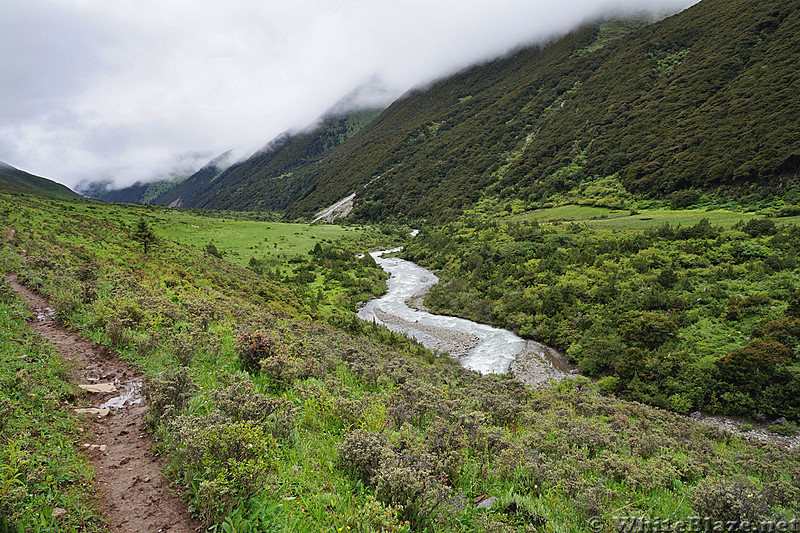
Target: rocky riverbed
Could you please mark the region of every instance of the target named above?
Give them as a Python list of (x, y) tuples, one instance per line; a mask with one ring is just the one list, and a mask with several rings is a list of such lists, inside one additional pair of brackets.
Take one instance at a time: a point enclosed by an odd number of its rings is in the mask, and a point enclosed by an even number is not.
[(525, 384), (534, 387), (559, 381), (571, 375), (577, 375), (577, 368), (568, 361), (567, 357), (551, 347), (532, 341), (527, 341), (525, 347), (510, 365), (509, 373)]
[(699, 413), (693, 413), (690, 417), (698, 422), (704, 424), (713, 426), (724, 431), (732, 433), (748, 439), (761, 441), (788, 447), (793, 449), (800, 448), (800, 435), (786, 436), (769, 431), (769, 424), (758, 423), (750, 420), (711, 415), (703, 415)]
[(431, 349), (449, 354), (455, 357), (463, 357), (478, 344), (479, 340), (476, 336), (464, 332), (408, 321), (385, 312), (380, 309), (375, 309), (374, 313), (381, 322), (395, 330), (399, 330), (405, 334), (412, 336)]

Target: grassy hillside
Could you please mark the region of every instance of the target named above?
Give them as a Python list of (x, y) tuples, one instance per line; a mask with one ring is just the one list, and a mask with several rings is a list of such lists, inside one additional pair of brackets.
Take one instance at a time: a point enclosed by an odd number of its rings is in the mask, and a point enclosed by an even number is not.
[(0, 186), (3, 192), (25, 194), (33, 194), (62, 199), (76, 199), (81, 197), (79, 195), (68, 188), (51, 180), (27, 173), (4, 163), (0, 162)]
[[(529, 390), (507, 376), (481, 376), (370, 324), (346, 323), (352, 334), (308, 318), (315, 313), (294, 283), (286, 278), (279, 284), (190, 246), (167, 240), (162, 229), (155, 229), (161, 240), (145, 257), (129, 223), (150, 212), (141, 207), (97, 206), (0, 195), (0, 233), (15, 228), (14, 239), (0, 246), (0, 267), (18, 272), (22, 281), (52, 299), (59, 319), (99, 343), (112, 347), (149, 376), (150, 423), (169, 474), (199, 516), (226, 531), (586, 531), (615, 530), (617, 514), (679, 521), (697, 515), (716, 520), (794, 518), (800, 505), (800, 464), (796, 453), (748, 442), (673, 414), (602, 394), (585, 379), (538, 391)], [(40, 471), (36, 464), (52, 464), (53, 450), (25, 440), (25, 460), (0, 471), (0, 504), (11, 529), (28, 527), (31, 508), (41, 517), (74, 487), (85, 499), (92, 489), (75, 475), (68, 482)], [(31, 398), (51, 385), (30, 377), (36, 366), (15, 348), (3, 350), (2, 393), (13, 408), (6, 418), (14, 429), (29, 422)], [(0, 299), (8, 328), (0, 328), (0, 341), (10, 346), (27, 337), (20, 303), (7, 296)], [(58, 419), (37, 417), (36, 439), (58, 434), (57, 450), (79, 447), (80, 437), (62, 430)], [(2, 435), (0, 454), (7, 458), (22, 441)], [(315, 273), (336, 261), (324, 250), (309, 255), (320, 258)], [(475, 505), (486, 495), (498, 498), (488, 511)], [(44, 404), (65, 405), (69, 398), (55, 395)]]

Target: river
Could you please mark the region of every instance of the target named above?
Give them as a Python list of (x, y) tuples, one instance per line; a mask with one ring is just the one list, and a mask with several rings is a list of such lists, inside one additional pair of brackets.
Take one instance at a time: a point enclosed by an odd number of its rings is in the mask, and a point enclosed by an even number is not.
[(570, 372), (571, 368), (557, 352), (543, 345), (524, 340), (510, 331), (456, 317), (433, 314), (423, 309), (409, 307), (407, 302), (412, 299), (420, 302), (427, 289), (439, 281), (434, 273), (412, 262), (398, 258), (383, 256), (402, 250), (397, 249), (377, 251), (370, 254), (384, 271), (390, 274), (387, 294), (366, 303), (357, 314), (362, 320), (379, 322), (394, 331), (413, 337), (429, 349), (445, 352), (459, 359), (463, 366), (484, 373), (507, 373), (515, 360), (520, 359), (512, 370), (516, 373), (536, 374), (534, 378), (525, 381), (533, 383), (557, 379)]

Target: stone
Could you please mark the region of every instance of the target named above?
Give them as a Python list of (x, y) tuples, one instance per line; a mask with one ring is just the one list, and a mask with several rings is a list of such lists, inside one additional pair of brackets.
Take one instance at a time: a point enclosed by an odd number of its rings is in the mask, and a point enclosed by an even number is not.
[(111, 409), (107, 408), (81, 408), (79, 409), (75, 409), (75, 413), (82, 414), (97, 415), (99, 419), (109, 415)]
[(701, 420), (703, 417), (702, 413), (698, 411), (697, 411), (690, 413), (689, 417), (694, 420)]
[(491, 509), (494, 503), (498, 498), (494, 497), (490, 497), (483, 500), (479, 503), (477, 505), (478, 508), (489, 509)]
[(787, 419), (784, 417), (780, 417), (771, 422), (771, 424), (772, 426), (783, 425), (787, 423)]
[(78, 385), (81, 389), (91, 393), (107, 393), (116, 392), (117, 390), (113, 383), (98, 383), (96, 384), (80, 384)]

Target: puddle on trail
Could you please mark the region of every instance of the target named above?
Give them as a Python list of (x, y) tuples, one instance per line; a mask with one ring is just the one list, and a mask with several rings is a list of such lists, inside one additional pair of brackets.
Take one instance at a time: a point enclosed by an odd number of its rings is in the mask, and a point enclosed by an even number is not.
[(142, 382), (140, 381), (131, 381), (117, 384), (119, 395), (109, 399), (99, 406), (101, 409), (106, 408), (124, 408), (143, 403), (142, 402), (141, 390)]
[(52, 307), (38, 308), (38, 307), (34, 309), (35, 317), (37, 321), (43, 321), (55, 318), (55, 311)]

